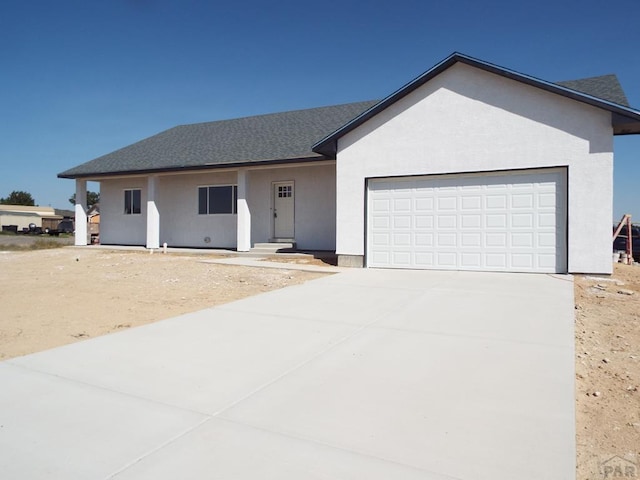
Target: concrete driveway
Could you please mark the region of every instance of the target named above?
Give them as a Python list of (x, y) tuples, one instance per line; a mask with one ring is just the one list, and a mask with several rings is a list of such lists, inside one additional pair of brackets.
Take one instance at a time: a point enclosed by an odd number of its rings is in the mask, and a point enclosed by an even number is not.
[(354, 270), (200, 312), (0, 363), (0, 473), (5, 479), (146, 479), (150, 480), (201, 479), (512, 479), (575, 478), (573, 284), (571, 277), (545, 275), (373, 270)]

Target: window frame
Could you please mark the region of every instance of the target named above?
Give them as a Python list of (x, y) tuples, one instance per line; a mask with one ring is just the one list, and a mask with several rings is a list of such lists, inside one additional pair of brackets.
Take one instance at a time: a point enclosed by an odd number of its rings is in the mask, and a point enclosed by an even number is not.
[[(199, 185), (197, 188), (197, 212), (199, 216), (224, 215), (237, 215), (237, 201), (238, 197), (237, 193), (238, 189), (237, 184), (218, 184), (214, 185)], [(212, 189), (223, 188), (228, 188), (231, 187), (231, 197), (230, 201), (231, 205), (231, 212), (212, 212), (212, 202), (211, 193)], [(204, 210), (202, 203), (203, 200), (202, 195), (203, 188), (206, 192), (206, 196), (204, 199)]]
[[(127, 188), (123, 190), (124, 195), (123, 215), (142, 215), (142, 192), (141, 188)], [(136, 212), (135, 196), (135, 192), (138, 192), (138, 201), (137, 210)], [(127, 203), (129, 203), (129, 208), (127, 208)], [(129, 199), (128, 196), (129, 193)]]

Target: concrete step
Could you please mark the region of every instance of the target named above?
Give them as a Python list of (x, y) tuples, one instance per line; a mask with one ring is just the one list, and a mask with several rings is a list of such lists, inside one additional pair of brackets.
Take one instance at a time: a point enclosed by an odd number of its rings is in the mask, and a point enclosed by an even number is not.
[(250, 252), (261, 253), (273, 253), (285, 251), (290, 251), (295, 250), (296, 246), (295, 242), (273, 242), (269, 243), (256, 243)]

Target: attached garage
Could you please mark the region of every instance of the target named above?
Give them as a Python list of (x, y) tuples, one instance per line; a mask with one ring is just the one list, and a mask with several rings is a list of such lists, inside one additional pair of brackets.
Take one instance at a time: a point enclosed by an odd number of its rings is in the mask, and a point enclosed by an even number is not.
[(472, 174), (404, 177), (369, 179), (367, 183), (367, 247), (366, 262), (369, 267), (560, 273), (567, 272), (567, 244), (566, 231), (567, 207), (566, 168), (543, 169)]
[(422, 269), (557, 273), (611, 273), (611, 231), (613, 203), (613, 135), (640, 134), (640, 111), (631, 109), (614, 75), (554, 84), (455, 53), (323, 139), (312, 147), (317, 153), (336, 158), (336, 251), (339, 266)]

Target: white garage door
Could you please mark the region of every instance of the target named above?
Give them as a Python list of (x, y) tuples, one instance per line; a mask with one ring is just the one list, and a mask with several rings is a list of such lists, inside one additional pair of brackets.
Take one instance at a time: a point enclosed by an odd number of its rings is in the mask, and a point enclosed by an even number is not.
[(371, 267), (529, 272), (566, 272), (566, 170), (560, 168), (501, 173), (369, 179), (368, 184), (367, 265)]

